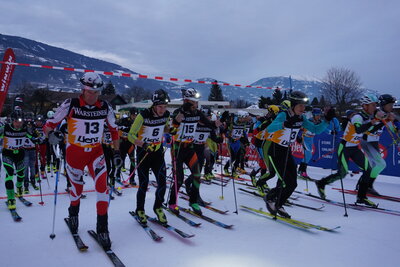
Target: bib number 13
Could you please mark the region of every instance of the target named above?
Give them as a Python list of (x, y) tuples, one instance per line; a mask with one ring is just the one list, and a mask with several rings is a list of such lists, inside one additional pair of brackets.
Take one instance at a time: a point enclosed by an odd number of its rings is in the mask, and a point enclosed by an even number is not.
[(85, 133), (88, 134), (97, 134), (99, 131), (99, 123), (97, 122), (87, 122), (83, 123), (85, 124)]

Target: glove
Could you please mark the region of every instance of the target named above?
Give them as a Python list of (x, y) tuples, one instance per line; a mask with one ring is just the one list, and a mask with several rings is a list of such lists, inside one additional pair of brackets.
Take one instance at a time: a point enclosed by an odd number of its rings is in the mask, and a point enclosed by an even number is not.
[(117, 168), (120, 168), (121, 167), (123, 162), (122, 163), (122, 158), (119, 150), (115, 150), (114, 152), (113, 159), (114, 166)]
[(52, 145), (56, 145), (60, 143), (62, 140), (63, 142), (63, 137), (61, 133), (62, 132), (54, 131), (50, 131), (48, 135), (48, 139), (50, 144)]
[(336, 112), (334, 108), (330, 108), (325, 114), (325, 120), (329, 122), (335, 117), (336, 117)]
[(142, 148), (148, 153), (154, 152), (156, 148), (156, 145), (154, 144), (148, 143), (144, 143), (146, 144), (143, 144)]
[(287, 118), (285, 122), (284, 123), (284, 127), (289, 128), (293, 128), (295, 124), (301, 121), (302, 121), (302, 116), (294, 115), (292, 116)]

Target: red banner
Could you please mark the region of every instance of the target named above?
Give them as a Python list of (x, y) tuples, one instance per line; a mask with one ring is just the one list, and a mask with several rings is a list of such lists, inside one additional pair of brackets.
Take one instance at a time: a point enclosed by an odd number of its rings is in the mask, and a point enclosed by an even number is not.
[[(7, 94), (10, 83), (15, 66), (16, 65), (12, 65), (3, 63), (1, 68), (0, 75), (0, 113), (1, 113)], [(6, 62), (15, 63), (15, 56), (13, 50), (10, 48), (8, 48), (5, 53), (3, 60), (3, 62)]]

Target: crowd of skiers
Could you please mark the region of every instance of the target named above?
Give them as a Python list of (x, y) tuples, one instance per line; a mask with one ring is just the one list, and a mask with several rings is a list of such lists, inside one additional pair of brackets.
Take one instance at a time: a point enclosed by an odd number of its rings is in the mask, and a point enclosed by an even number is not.
[[(33, 118), (24, 117), (22, 110), (15, 110), (7, 122), (0, 127), (0, 134), (2, 141), (2, 163), (6, 174), (5, 181), (8, 209), (16, 209), (15, 198), (29, 193), (29, 186), (38, 191), (41, 182), (49, 173), (59, 171), (60, 165), (67, 178), (67, 188), (70, 194), (69, 225), (72, 231), (78, 232), (80, 201), (83, 190), (85, 172), (89, 173), (95, 183), (97, 218), (97, 233), (101, 244), (106, 248), (111, 246), (108, 228), (108, 208), (110, 191), (117, 192), (115, 182), (124, 183), (124, 172), (130, 173), (125, 185), (138, 186), (135, 214), (141, 224), (146, 224), (145, 200), (151, 170), (157, 185), (153, 209), (160, 223), (167, 223), (165, 208), (178, 214), (177, 198), (180, 187), (184, 184), (189, 197), (189, 204), (194, 213), (202, 214), (201, 206), (205, 204), (199, 192), (203, 177), (207, 181), (214, 179), (214, 166), (218, 160), (223, 167), (225, 176), (236, 178), (245, 172), (249, 151), (257, 155), (257, 161), (249, 174), (253, 184), (264, 198), (266, 206), (270, 213), (290, 218), (283, 205), (295, 190), (298, 176), (308, 180), (307, 166), (312, 158), (313, 136), (326, 132), (334, 138), (343, 132), (337, 149), (338, 159), (337, 172), (315, 182), (321, 198), (326, 199), (325, 186), (345, 177), (348, 172), (348, 163), (350, 159), (363, 170), (358, 185), (357, 203), (374, 207), (375, 203), (367, 198), (367, 193), (379, 194), (373, 187), (373, 183), (386, 166), (379, 151), (378, 140), (385, 128), (390, 132), (395, 142), (399, 138), (400, 125), (392, 108), (397, 99), (387, 94), (378, 96), (368, 93), (361, 97), (359, 110), (348, 110), (342, 125), (334, 108), (309, 107), (307, 95), (299, 90), (291, 92), (288, 99), (277, 105), (268, 105), (264, 116), (254, 116), (243, 110), (233, 113), (198, 108), (199, 94), (194, 88), (182, 90), (183, 104), (171, 113), (167, 110), (170, 99), (166, 91), (160, 89), (153, 92), (151, 107), (141, 110), (132, 108), (117, 121), (114, 111), (108, 102), (98, 99), (103, 83), (99, 75), (88, 71), (80, 80), (82, 84), (82, 93), (79, 97), (65, 100), (55, 112), (49, 111), (46, 121), (41, 114)], [(296, 142), (303, 146), (304, 157), (298, 168), (292, 155), (291, 147)], [(165, 153), (171, 153), (172, 175), (169, 196), (165, 201), (167, 189), (167, 173)], [(276, 177), (278, 182), (271, 189), (266, 181)], [(190, 171), (190, 175), (184, 176), (184, 164)], [(14, 188), (14, 173), (17, 177)], [(166, 142), (171, 149), (167, 150)]]

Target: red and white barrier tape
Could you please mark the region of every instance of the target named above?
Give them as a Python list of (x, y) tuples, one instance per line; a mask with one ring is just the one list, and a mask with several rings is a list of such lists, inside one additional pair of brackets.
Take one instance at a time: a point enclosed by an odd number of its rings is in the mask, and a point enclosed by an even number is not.
[(235, 84), (219, 82), (201, 81), (189, 79), (178, 78), (166, 77), (156, 76), (152, 76), (140, 74), (122, 73), (106, 71), (102, 71), (85, 69), (74, 68), (43, 65), (30, 64), (24, 63), (14, 63), (10, 62), (0, 61), (0, 64), (9, 64), (19, 66), (41, 68), (59, 70), (73, 71), (78, 72), (92, 72), (109, 76), (129, 77), (134, 78), (151, 79), (164, 81), (181, 82), (189, 83), (208, 84), (215, 85), (217, 84), (223, 86), (230, 86), (247, 88), (270, 89), (283, 89), (278, 87), (267, 87)]

